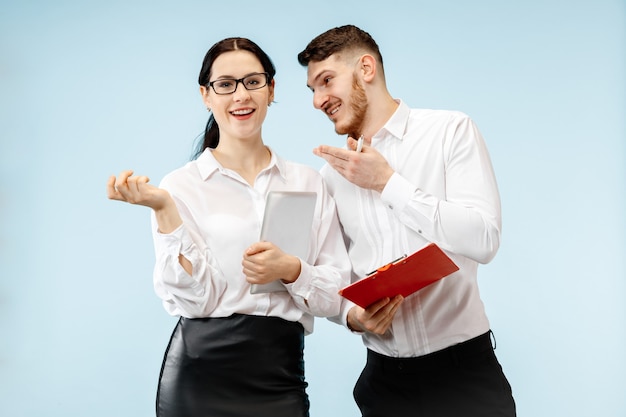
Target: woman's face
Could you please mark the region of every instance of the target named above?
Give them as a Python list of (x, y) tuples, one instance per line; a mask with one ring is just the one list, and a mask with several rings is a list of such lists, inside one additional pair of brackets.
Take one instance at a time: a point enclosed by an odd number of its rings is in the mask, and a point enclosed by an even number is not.
[[(215, 59), (211, 68), (210, 82), (218, 81), (213, 86), (219, 90), (219, 86), (236, 84), (236, 90), (229, 94), (217, 94), (213, 88), (201, 86), (200, 89), (205, 105), (211, 109), (220, 130), (220, 141), (224, 139), (254, 140), (261, 138), (262, 124), (266, 116), (269, 104), (273, 101), (274, 93), (274, 80), (261, 88), (248, 90), (244, 87), (243, 82), (227, 81), (223, 83), (218, 82), (225, 79), (238, 80), (251, 75), (265, 72), (261, 63), (253, 53), (243, 50), (237, 50), (224, 53)], [(250, 82), (249, 87), (254, 88), (255, 84)]]

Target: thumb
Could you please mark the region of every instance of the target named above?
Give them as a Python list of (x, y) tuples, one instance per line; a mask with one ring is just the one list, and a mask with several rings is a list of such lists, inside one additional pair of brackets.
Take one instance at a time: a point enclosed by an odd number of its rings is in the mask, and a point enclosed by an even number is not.
[(266, 250), (266, 243), (268, 242), (256, 242), (248, 247), (245, 251), (244, 255), (247, 256), (251, 256), (264, 251)]

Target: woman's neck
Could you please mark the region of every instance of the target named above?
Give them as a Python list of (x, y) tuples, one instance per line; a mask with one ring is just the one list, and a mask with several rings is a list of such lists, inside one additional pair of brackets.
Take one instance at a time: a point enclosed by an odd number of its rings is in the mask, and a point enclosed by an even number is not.
[(229, 169), (238, 173), (252, 186), (258, 173), (268, 166), (271, 159), (271, 153), (261, 140), (252, 144), (223, 142), (221, 139), (218, 147), (213, 150), (213, 155), (216, 159), (224, 168)]

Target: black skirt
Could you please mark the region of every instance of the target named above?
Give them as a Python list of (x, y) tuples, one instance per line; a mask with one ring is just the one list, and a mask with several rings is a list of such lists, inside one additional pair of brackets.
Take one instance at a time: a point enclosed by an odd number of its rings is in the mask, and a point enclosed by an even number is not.
[(303, 349), (304, 345), (304, 333), (301, 323), (287, 321), (280, 318), (237, 314), (226, 318), (180, 319), (174, 330), (164, 357), (158, 385), (156, 407), (157, 417), (307, 417), (309, 413), (309, 401), (305, 389)]

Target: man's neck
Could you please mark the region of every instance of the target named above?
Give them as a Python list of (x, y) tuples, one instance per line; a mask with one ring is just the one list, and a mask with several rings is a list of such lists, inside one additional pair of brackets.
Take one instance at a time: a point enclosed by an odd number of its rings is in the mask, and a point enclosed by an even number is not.
[(380, 97), (372, 99), (370, 102), (371, 103), (366, 116), (366, 122), (363, 127), (363, 135), (368, 145), (371, 140), (372, 136), (376, 134), (388, 121), (396, 111), (399, 105), (393, 98), (392, 96), (387, 93)]

